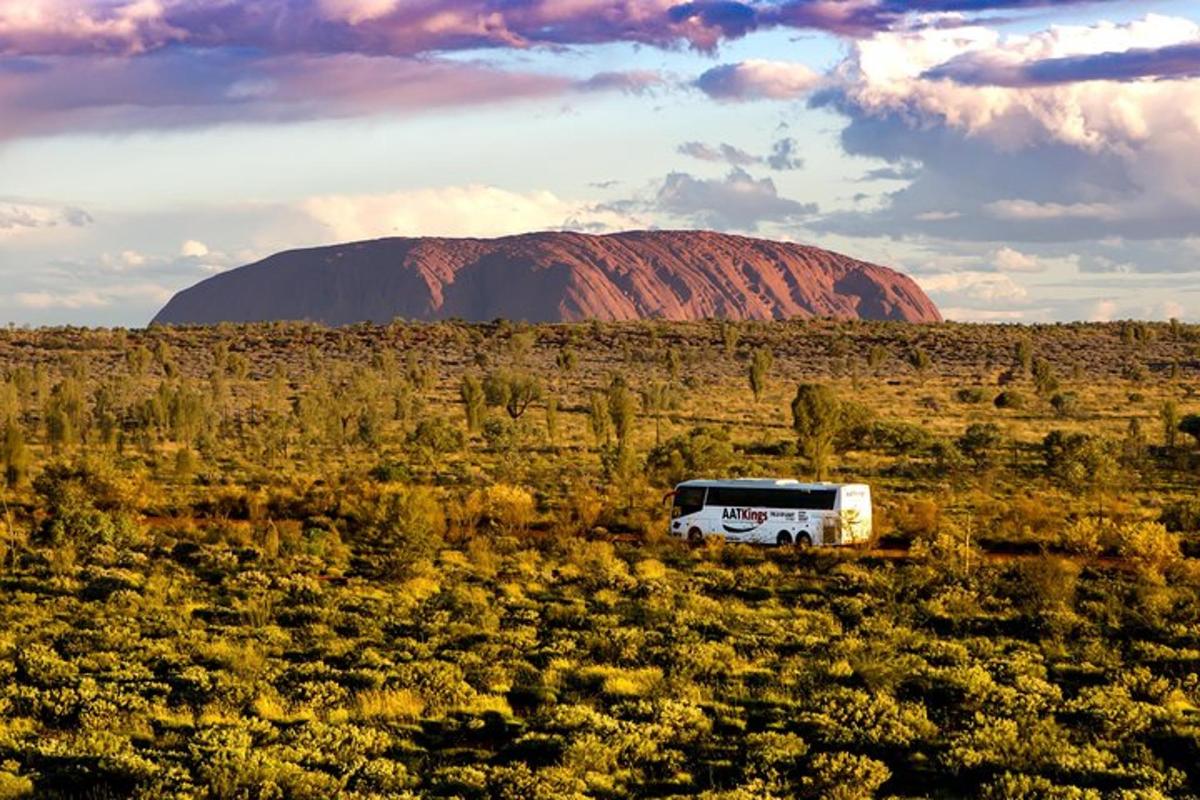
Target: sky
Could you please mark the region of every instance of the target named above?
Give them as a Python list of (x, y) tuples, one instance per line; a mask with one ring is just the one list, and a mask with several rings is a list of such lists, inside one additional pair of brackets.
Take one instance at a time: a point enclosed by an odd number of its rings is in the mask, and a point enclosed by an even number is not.
[(607, 232), (637, 228), (706, 228), (813, 244), (900, 269), (913, 276), (951, 320), (1011, 322), (1175, 318), (1200, 322), (1200, 0), (914, 0), (0, 0), (0, 324), (143, 326), (174, 292), (212, 275), (290, 248), (396, 235), (492, 236), (536, 230)]

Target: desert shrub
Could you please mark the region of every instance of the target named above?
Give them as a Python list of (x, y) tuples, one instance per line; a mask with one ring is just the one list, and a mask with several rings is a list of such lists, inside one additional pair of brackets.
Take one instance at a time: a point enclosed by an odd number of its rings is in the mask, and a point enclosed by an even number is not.
[(1130, 561), (1147, 574), (1160, 574), (1168, 567), (1178, 561), (1182, 556), (1178, 537), (1169, 532), (1162, 523), (1139, 522), (1131, 525), (1121, 527), (1117, 533), (1119, 554)]
[(432, 454), (443, 454), (461, 450), (464, 443), (463, 432), (446, 419), (441, 417), (431, 417), (420, 421), (410, 435), (408, 440), (410, 445)]
[(715, 477), (725, 472), (734, 460), (734, 452), (728, 431), (719, 428), (697, 427), (684, 434), (676, 436), (651, 449), (647, 456), (647, 470), (660, 485), (673, 485), (688, 478), (705, 477)]
[(1178, 430), (1192, 437), (1198, 443), (1200, 443), (1200, 414), (1187, 414), (1182, 417), (1178, 424)]
[(987, 391), (981, 387), (962, 387), (955, 391), (955, 399), (962, 403), (969, 404), (978, 404), (984, 402), (987, 398)]
[(75, 543), (87, 547), (102, 545), (128, 546), (140, 540), (141, 532), (128, 509), (128, 499), (108, 468), (85, 462), (72, 465), (59, 463), (48, 466), (34, 481), (34, 489), (42, 500), (49, 515), (41, 527), (42, 537), (51, 544)]
[(484, 491), (484, 511), (487, 517), (505, 533), (509, 535), (525, 531), (533, 520), (536, 509), (536, 505), (532, 494), (524, 488), (507, 484), (493, 484)]
[(1091, 516), (1072, 521), (1061, 529), (1059, 537), (1059, 544), (1063, 550), (1069, 553), (1093, 557), (1097, 555), (1104, 549), (1106, 541), (1111, 538), (1111, 525)]
[(868, 800), (876, 796), (876, 792), (891, 776), (891, 772), (884, 763), (866, 756), (850, 752), (833, 751), (816, 754), (809, 763), (806, 774), (801, 783), (801, 797), (820, 797), (826, 800)]
[(1026, 399), (1024, 395), (1015, 390), (1009, 389), (1001, 392), (995, 397), (993, 402), (995, 407), (1001, 409), (1009, 409), (1018, 410), (1024, 408), (1026, 404)]
[(958, 438), (957, 445), (960, 451), (966, 456), (974, 461), (977, 468), (985, 468), (991, 464), (994, 451), (1003, 443), (1003, 436), (999, 426), (994, 423), (973, 423), (967, 427), (963, 435)]
[(1081, 403), (1077, 394), (1073, 392), (1064, 392), (1054, 394), (1050, 401), (1051, 406), (1057, 416), (1064, 418), (1076, 416), (1081, 411)]
[(1043, 438), (1042, 449), (1047, 473), (1065, 487), (1077, 492), (1088, 490), (1103, 490), (1115, 480), (1117, 469), (1116, 457), (1112, 443), (1104, 439), (1085, 433), (1053, 430)]
[(1193, 533), (1200, 530), (1200, 500), (1189, 498), (1167, 504), (1162, 508), (1158, 521), (1164, 525), (1168, 531)]
[(839, 444), (844, 447), (914, 455), (929, 452), (937, 439), (925, 426), (904, 421), (890, 420), (872, 420), (844, 430)]

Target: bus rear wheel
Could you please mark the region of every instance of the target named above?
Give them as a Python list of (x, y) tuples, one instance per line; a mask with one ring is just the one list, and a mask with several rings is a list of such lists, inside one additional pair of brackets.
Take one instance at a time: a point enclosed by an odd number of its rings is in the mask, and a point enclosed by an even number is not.
[(699, 543), (703, 541), (703, 532), (698, 528), (693, 527), (688, 531), (687, 538), (690, 543)]
[(805, 549), (812, 546), (812, 540), (810, 535), (806, 533), (797, 534), (795, 541), (795, 546), (798, 548)]
[(780, 531), (777, 536), (777, 545), (782, 546), (786, 546), (792, 544), (792, 538), (789, 532), (785, 531)]

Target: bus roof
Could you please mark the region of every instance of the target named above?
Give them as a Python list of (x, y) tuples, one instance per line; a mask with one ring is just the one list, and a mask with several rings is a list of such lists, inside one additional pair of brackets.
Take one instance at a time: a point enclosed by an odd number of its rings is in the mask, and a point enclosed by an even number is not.
[(789, 489), (813, 490), (824, 489), (837, 489), (845, 487), (867, 487), (863, 483), (803, 483), (795, 479), (775, 478), (735, 478), (733, 479), (697, 479), (685, 481), (677, 485), (676, 489), (686, 487), (726, 487), (730, 486), (743, 487)]

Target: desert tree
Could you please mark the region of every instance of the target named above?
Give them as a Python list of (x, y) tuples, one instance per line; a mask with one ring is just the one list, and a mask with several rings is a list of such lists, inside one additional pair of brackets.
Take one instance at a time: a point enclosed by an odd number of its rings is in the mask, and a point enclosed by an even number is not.
[(655, 427), (655, 445), (661, 444), (661, 422), (664, 413), (672, 408), (674, 397), (669, 384), (663, 381), (653, 381), (642, 390), (642, 404), (644, 413), (653, 418)]
[(791, 407), (793, 428), (798, 438), (798, 448), (808, 460), (812, 470), (818, 480), (825, 479), (829, 462), (834, 450), (836, 438), (842, 429), (842, 404), (835, 390), (826, 385), (805, 383), (799, 386)]
[(1059, 382), (1049, 361), (1039, 358), (1032, 362), (1032, 374), (1035, 391), (1039, 397), (1045, 398), (1053, 395), (1059, 389)]
[(557, 446), (559, 435), (559, 399), (556, 395), (550, 394), (545, 401), (545, 418), (547, 438), (548, 443), (552, 446)]
[(623, 451), (628, 448), (636, 419), (637, 411), (637, 400), (624, 377), (620, 375), (615, 375), (610, 382), (606, 394), (609, 414), (619, 450)]
[(556, 366), (561, 373), (566, 374), (570, 374), (575, 370), (577, 363), (577, 356), (575, 350), (568, 346), (564, 346), (556, 353), (555, 360)]
[(1027, 336), (1022, 336), (1014, 346), (1014, 368), (1024, 375), (1029, 375), (1033, 366), (1034, 352), (1034, 348), (1032, 340)]
[(1177, 444), (1177, 435), (1179, 431), (1180, 419), (1178, 405), (1174, 399), (1168, 399), (1161, 404), (1159, 411), (1159, 418), (1162, 426), (1164, 446), (1169, 450), (1173, 450)]
[(873, 372), (878, 374), (879, 370), (883, 367), (890, 357), (890, 351), (884, 344), (875, 344), (870, 347), (867, 356), (867, 366)]
[(932, 359), (925, 350), (919, 347), (915, 347), (909, 352), (908, 359), (910, 365), (918, 375), (924, 375), (932, 365)]
[(482, 381), (476, 376), (472, 374), (464, 374), (461, 380), (459, 391), (466, 419), (467, 429), (472, 432), (478, 431), (482, 425), (486, 408), (487, 400)]
[(754, 350), (748, 373), (750, 387), (756, 401), (760, 401), (766, 387), (767, 377), (773, 365), (773, 356), (770, 350), (764, 346)]
[(732, 357), (736, 354), (737, 348), (740, 338), (740, 330), (736, 321), (728, 319), (723, 319), (720, 324), (720, 330), (725, 356)]
[(11, 489), (21, 483), (28, 474), (30, 462), (29, 453), (25, 443), (24, 434), (19, 420), (12, 416), (0, 424), (0, 467), (3, 471), (4, 484)]
[(613, 425), (606, 394), (602, 392), (592, 392), (590, 396), (589, 415), (589, 427), (598, 446), (611, 442)]
[(542, 397), (542, 383), (532, 374), (522, 370), (500, 369), (487, 374), (483, 384), (487, 404), (503, 408), (512, 420), (518, 420), (532, 404)]

